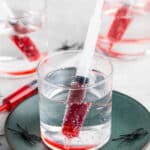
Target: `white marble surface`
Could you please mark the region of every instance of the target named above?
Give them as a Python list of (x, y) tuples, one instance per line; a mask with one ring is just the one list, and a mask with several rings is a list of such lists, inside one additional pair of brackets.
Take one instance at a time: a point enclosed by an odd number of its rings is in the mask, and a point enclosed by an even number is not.
[(134, 98), (139, 102), (142, 104), (150, 111), (150, 64), (149, 66), (150, 60), (150, 56), (147, 56), (137, 60), (127, 61), (116, 60), (112, 59), (112, 62), (114, 66), (114, 79), (113, 81), (114, 85), (114, 89), (118, 91), (122, 92)]
[[(150, 64), (150, 56), (146, 56), (148, 57), (141, 58), (137, 60), (128, 61), (115, 59), (111, 59), (114, 67), (113, 84), (113, 89), (124, 93), (134, 98), (143, 105), (150, 111)], [(16, 79), (8, 79), (0, 78), (0, 94), (4, 96), (16, 89), (22, 85), (30, 81), (35, 77), (26, 77), (28, 78)], [(5, 140), (1, 138), (0, 141), (2, 141), (3, 145), (3, 148), (1, 145), (0, 150), (6, 150), (10, 149), (8, 148)]]
[[(150, 111), (150, 56), (146, 56), (137, 60), (128, 61), (115, 59), (112, 59), (112, 61), (114, 68), (113, 85), (113, 89), (124, 93), (134, 98), (143, 105)], [(88, 18), (90, 14), (93, 9), (94, 3), (91, 1), (87, 6), (87, 0), (79, 0), (81, 1), (80, 5), (75, 2), (77, 1), (71, 1), (71, 5), (70, 4), (70, 0), (61, 0), (62, 5), (64, 1), (68, 6), (72, 7), (70, 9), (66, 8), (65, 10), (68, 15), (67, 19), (69, 18), (74, 20), (75, 21), (71, 23), (75, 25), (75, 26), (67, 28), (67, 29), (66, 33), (65, 30), (60, 30), (59, 26), (55, 26), (53, 23), (50, 28), (54, 30), (49, 30), (49, 40), (51, 48), (54, 48), (61, 44), (66, 38), (68, 38), (72, 41), (76, 41), (77, 40), (82, 41), (85, 37), (85, 35), (87, 27), (86, 23), (88, 22)], [(16, 79), (12, 79), (0, 78), (0, 95), (5, 96), (16, 89), (22, 85), (30, 81), (35, 77), (31, 77)], [(61, 4), (60, 3), (61, 8), (62, 9), (54, 7), (55, 4), (57, 6), (56, 0), (51, 0), (53, 1), (49, 1), (49, 12), (48, 10), (49, 16), (54, 13), (55, 10), (58, 17), (62, 17), (61, 20), (59, 21), (64, 21), (64, 25), (63, 23), (62, 26), (66, 26), (66, 20), (61, 15), (61, 10), (64, 10)], [(0, 137), (0, 143), (2, 143), (2, 146), (0, 146), (0, 150), (9, 150), (9, 148), (7, 144), (6, 143), (5, 139)], [(52, 23), (51, 21), (56, 22), (55, 17), (49, 17), (49, 23)], [(56, 30), (60, 33), (59, 36), (54, 38), (55, 32)], [(70, 11), (74, 12), (75, 15), (73, 19), (70, 13), (69, 15)], [(79, 28), (78, 23), (82, 24), (82, 27)], [(73, 31), (73, 29), (75, 34), (69, 34)], [(0, 120), (0, 124), (3, 124), (1, 118)], [(84, 10), (83, 13), (78, 13), (82, 10)], [(89, 12), (85, 16), (84, 12)], [(80, 32), (82, 28), (82, 35)], [(53, 46), (51, 46), (51, 43), (53, 43)]]

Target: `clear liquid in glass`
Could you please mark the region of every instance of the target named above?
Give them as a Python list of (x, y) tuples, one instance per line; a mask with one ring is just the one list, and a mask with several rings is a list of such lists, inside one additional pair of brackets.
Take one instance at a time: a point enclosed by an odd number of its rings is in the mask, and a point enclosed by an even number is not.
[[(0, 21), (0, 72), (0, 76), (21, 76), (31, 74), (35, 72), (37, 64), (42, 57), (46, 54), (47, 38), (44, 25), (45, 25), (45, 13), (41, 12), (36, 12), (28, 11), (30, 12), (22, 11), (17, 11), (13, 10), (13, 12), (15, 16), (15, 18), (8, 18), (8, 20), (4, 20)], [(12, 37), (16, 37), (15, 36), (25, 40), (24, 45), (26, 45), (26, 51), (29, 47), (31, 50), (33, 45), (36, 47), (37, 51), (40, 55), (38, 58), (34, 59), (29, 59), (30, 55), (30, 54), (24, 51), (24, 52), (18, 47), (12, 39)], [(22, 42), (21, 39), (17, 44), (21, 47)]]
[[(106, 54), (113, 57), (130, 58), (136, 58), (142, 56), (143, 56), (149, 52), (150, 48), (150, 27), (149, 29), (150, 23), (150, 9), (145, 9), (144, 5), (144, 1), (142, 5), (136, 5), (136, 2), (134, 6), (132, 6), (123, 4), (121, 5), (110, 4), (109, 6), (107, 3), (103, 11), (102, 22), (102, 26), (101, 26), (103, 30), (101, 30), (99, 36), (98, 40), (97, 49), (98, 49), (102, 51)], [(111, 29), (111, 32), (115, 32), (114, 36), (110, 37), (108, 33), (110, 32)], [(122, 16), (121, 14), (124, 10), (126, 6), (127, 11)], [(120, 10), (120, 17), (118, 13), (118, 18), (116, 15)], [(119, 38), (117, 39), (115, 38), (121, 34)], [(115, 21), (115, 25), (113, 27), (112, 25)]]
[[(81, 150), (87, 150), (99, 148), (103, 146), (109, 139), (111, 134), (111, 112), (112, 106), (111, 95), (111, 91), (102, 93), (99, 91), (104, 88), (105, 84), (97, 86), (97, 87), (90, 89), (86, 91), (86, 95), (83, 102), (90, 102), (91, 105), (87, 112), (85, 120), (83, 125), (80, 130), (79, 136), (72, 138), (68, 139), (65, 135), (62, 134), (62, 130), (63, 122), (65, 118), (65, 114), (67, 107), (67, 102), (68, 90), (64, 88), (56, 88), (56, 86), (65, 86), (67, 87), (71, 85), (72, 80), (75, 75), (75, 68), (63, 68), (54, 72), (48, 73), (45, 79), (52, 84), (53, 87), (45, 86), (40, 93), (40, 101), (39, 105), (40, 109), (40, 122), (41, 134), (43, 142), (50, 148), (55, 149)], [(90, 84), (103, 80), (105, 75), (95, 70), (91, 72)]]

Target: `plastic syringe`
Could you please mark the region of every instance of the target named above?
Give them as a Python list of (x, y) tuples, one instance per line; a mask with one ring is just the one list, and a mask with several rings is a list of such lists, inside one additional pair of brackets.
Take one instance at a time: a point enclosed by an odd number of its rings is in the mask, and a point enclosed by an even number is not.
[[(1, 12), (2, 16), (0, 16), (4, 19), (11, 19), (8, 21), (10, 26), (12, 27), (15, 32), (10, 37), (11, 41), (13, 41), (13, 42), (16, 46), (24, 55), (29, 61), (37, 61), (40, 57), (40, 52), (34, 43), (31, 39), (31, 38), (26, 35), (22, 35), (26, 32), (27, 33), (29, 32), (27, 28), (25, 28), (22, 22), (18, 22), (15, 18), (16, 18), (14, 14), (10, 8), (8, 6), (4, 0), (0, 0), (0, 9), (2, 13)], [(22, 33), (21, 36), (17, 35), (21, 33)]]
[(107, 37), (108, 38), (110, 42), (108, 48), (108, 54), (113, 55), (111, 56), (118, 57), (124, 55), (124, 54), (117, 52), (113, 52), (112, 49), (115, 43), (121, 40), (125, 33), (128, 27), (132, 20), (132, 18), (127, 16), (130, 14), (130, 13), (132, 5), (135, 4), (135, 0), (129, 0), (129, 3), (131, 4), (126, 4), (126, 3), (118, 9), (116, 13), (113, 21), (108, 32)]
[(5, 110), (7, 111), (11, 111), (15, 108), (21, 103), (28, 98), (38, 93), (37, 82), (37, 80), (35, 80), (33, 81), (28, 84), (23, 86), (12, 93), (8, 96), (6, 97), (2, 100), (3, 102), (3, 103), (0, 107), (0, 112)]
[(101, 18), (100, 20), (103, 3), (103, 0), (97, 0), (96, 6), (93, 17), (91, 18), (87, 34), (83, 50), (81, 55), (80, 58), (79, 66), (78, 66), (75, 78), (72, 82), (71, 84), (71, 88), (68, 95), (67, 101), (67, 105), (62, 126), (62, 132), (66, 137), (70, 139), (71, 138), (78, 137), (82, 126), (83, 126), (84, 121), (88, 112), (90, 108), (91, 104), (90, 102), (85, 102), (84, 99), (86, 94), (86, 90), (85, 89), (87, 85), (89, 82), (89, 70), (90, 70), (96, 45), (100, 27), (101, 23)]

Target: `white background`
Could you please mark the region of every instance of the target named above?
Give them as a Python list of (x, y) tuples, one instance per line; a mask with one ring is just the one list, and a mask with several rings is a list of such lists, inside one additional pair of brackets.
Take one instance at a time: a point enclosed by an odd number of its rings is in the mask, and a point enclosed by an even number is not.
[[(49, 44), (50, 42), (49, 52), (52, 53), (52, 48), (56, 47), (62, 43), (67, 38), (71, 39), (72, 41), (76, 41), (76, 40), (80, 41), (84, 40), (87, 29), (87, 23), (90, 15), (94, 7), (95, 2), (89, 1), (87, 4), (87, 0), (82, 0), (78, 1), (78, 4), (76, 1), (64, 0), (52, 0), (50, 1), (48, 0), (49, 12), (48, 10), (49, 28), (48, 32), (49, 34)], [(146, 56), (137, 60), (133, 60), (131, 61), (115, 59), (111, 58), (114, 67), (113, 84), (113, 89), (126, 94), (134, 98), (139, 102), (142, 104), (150, 111), (150, 56)], [(0, 95), (5, 96), (9, 94), (11, 92), (18, 88), (22, 85), (27, 83), (36, 77), (34, 76), (30, 77), (17, 79), (14, 79), (0, 78)], [(57, 16), (61, 17), (60, 21), (67, 21), (63, 18), (61, 11), (65, 11), (68, 16), (70, 23), (68, 24), (74, 24), (76, 28), (70, 28), (72, 27), (65, 28), (68, 30), (60, 29), (66, 26), (65, 22), (60, 26), (56, 26), (51, 23), (54, 23), (56, 18), (53, 14), (57, 15)], [(2, 147), (0, 147), (1, 150), (5, 150), (9, 149), (3, 140), (2, 143), (5, 145)], [(56, 30), (60, 32), (59, 36), (55, 37), (55, 32)], [(72, 12), (70, 11), (74, 12), (74, 16), (68, 13)], [(82, 34), (81, 32), (80, 34), (81, 30), (82, 28)], [(62, 5), (65, 3), (65, 6)], [(69, 6), (71, 7), (67, 7), (67, 5)], [(81, 26), (78, 25), (81, 24)], [(63, 8), (66, 7), (65, 9)], [(70, 21), (72, 20), (73, 22)], [(73, 32), (72, 34), (70, 33)]]

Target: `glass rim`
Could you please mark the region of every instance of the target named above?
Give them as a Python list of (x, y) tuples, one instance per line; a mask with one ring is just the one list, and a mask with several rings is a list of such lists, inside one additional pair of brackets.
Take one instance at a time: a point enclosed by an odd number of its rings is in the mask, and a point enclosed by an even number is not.
[[(47, 2), (49, 1), (47, 0), (43, 0), (44, 6), (38, 9), (33, 9), (25, 10), (25, 12), (28, 11), (26, 12), (31, 12), (32, 11), (37, 13), (38, 15), (38, 13), (43, 14), (47, 16), (47, 12), (46, 14), (48, 7)], [(23, 19), (27, 17), (30, 17), (31, 15), (32, 14), (27, 14), (25, 15), (20, 17), (14, 16), (9, 16), (5, 19), (2, 20), (13, 19), (11, 20), (16, 19)]]
[(109, 64), (111, 69), (110, 73), (107, 75), (106, 75), (104, 79), (96, 83), (90, 84), (88, 86), (77, 88), (72, 88), (70, 86), (63, 86), (57, 85), (53, 83), (46, 81), (41, 75), (40, 71), (40, 67), (43, 63), (44, 61), (49, 60), (50, 57), (55, 57), (53, 56), (61, 55), (65, 53), (65, 54), (70, 53), (81, 53), (81, 51), (77, 50), (67, 50), (69, 51), (61, 50), (63, 51), (55, 52), (53, 54), (45, 56), (43, 59), (41, 59), (37, 66), (37, 73), (38, 81), (41, 81), (45, 83), (54, 87), (60, 88), (61, 90), (61, 88), (67, 90), (69, 90), (71, 88), (71, 91), (72, 90), (87, 89), (89, 89), (95, 87), (104, 83), (108, 81), (113, 75), (113, 66), (109, 58), (106, 57), (100, 54), (100, 52), (96, 52), (94, 55), (94, 56), (98, 56), (102, 58), (107, 61), (108, 61)]
[[(8, 17), (5, 19), (4, 20), (14, 21), (18, 20), (22, 20), (31, 16), (31, 14), (26, 14), (26, 15), (19, 17), (13, 16), (15, 17)], [(44, 9), (42, 9), (34, 12), (37, 12), (37, 16), (39, 14), (41, 14), (46, 16), (46, 10)], [(29, 12), (30, 12), (30, 11), (29, 10)]]

